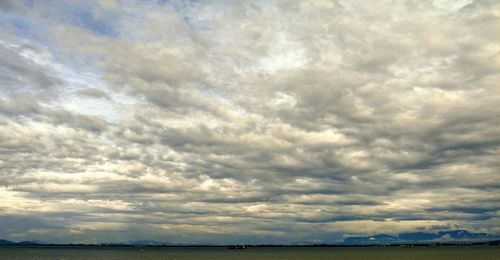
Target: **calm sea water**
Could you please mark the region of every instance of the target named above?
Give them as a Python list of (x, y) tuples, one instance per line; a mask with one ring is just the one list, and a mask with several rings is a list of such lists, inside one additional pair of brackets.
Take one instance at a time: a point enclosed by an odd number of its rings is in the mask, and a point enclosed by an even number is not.
[(411, 248), (250, 248), (246, 250), (230, 250), (223, 248), (85, 248), (69, 247), (59, 248), (19, 247), (0, 247), (0, 259), (19, 260), (23, 259), (43, 260), (48, 259), (52, 260), (63, 259), (79, 260), (84, 259), (106, 259), (115, 260), (140, 259), (334, 259), (383, 259), (414, 260), (437, 259), (444, 260), (471, 259), (476, 260), (483, 259), (500, 260), (500, 247), (483, 247)]

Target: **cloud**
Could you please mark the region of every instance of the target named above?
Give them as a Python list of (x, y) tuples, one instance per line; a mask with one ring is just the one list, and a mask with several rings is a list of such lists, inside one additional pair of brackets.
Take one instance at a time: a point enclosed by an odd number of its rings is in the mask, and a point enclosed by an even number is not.
[(87, 88), (80, 90), (78, 93), (82, 95), (82, 96), (86, 96), (99, 99), (99, 98), (106, 99), (111, 99), (111, 97), (105, 92), (96, 88)]
[(2, 81), (2, 95), (42, 95), (51, 91), (51, 90), (61, 82), (49, 71), (43, 67), (46, 57), (44, 57), (44, 53), (29, 45), (23, 45), (0, 43), (0, 55), (5, 58), (1, 65), (0, 70)]
[[(309, 243), (341, 241), (343, 235), (390, 234), (436, 229), (441, 231), (463, 229), (472, 232), (497, 233), (498, 211), (500, 119), (498, 5), (493, 1), (398, 3), (371, 5), (345, 1), (210, 2), (120, 3), (112, 1), (94, 1), (84, 4), (66, 1), (61, 5), (37, 2), (32, 5), (5, 2), (0, 9), (6, 18), (0, 26), (2, 60), (0, 64), (0, 196), (1, 217), (15, 224), (0, 228), (0, 237), (16, 240), (37, 239), (52, 242), (94, 242), (151, 239), (185, 243)], [(31, 26), (19, 28), (20, 22)]]

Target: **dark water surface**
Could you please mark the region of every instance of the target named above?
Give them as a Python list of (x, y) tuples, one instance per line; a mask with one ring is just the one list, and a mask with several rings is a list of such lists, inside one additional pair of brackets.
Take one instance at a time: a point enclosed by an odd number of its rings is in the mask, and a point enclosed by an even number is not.
[(500, 260), (500, 247), (464, 247), (418, 248), (249, 248), (245, 250), (231, 250), (224, 248), (130, 248), (108, 247), (34, 247), (0, 247), (0, 259), (9, 259), (16, 260), (25, 259), (56, 260), (69, 259), (73, 260), (88, 259), (108, 259), (112, 260), (143, 259), (399, 259), (403, 260), (448, 259), (469, 259), (476, 260), (483, 259)]

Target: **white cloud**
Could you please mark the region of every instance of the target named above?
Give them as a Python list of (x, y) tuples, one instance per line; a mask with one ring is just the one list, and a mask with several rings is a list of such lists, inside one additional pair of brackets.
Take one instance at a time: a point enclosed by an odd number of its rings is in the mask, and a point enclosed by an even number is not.
[[(0, 225), (0, 238), (32, 238), (51, 241), (118, 241), (152, 239), (191, 242), (251, 241), (255, 243), (307, 241), (332, 242), (347, 234), (393, 233), (422, 230), (461, 228), (498, 234), (498, 188), (500, 113), (498, 24), (499, 6), (493, 1), (453, 1), (370, 3), (351, 1), (328, 1), (176, 2), (139, 4), (102, 1), (83, 4), (67, 3), (60, 5), (38, 2), (31, 7), (9, 2), (0, 6), (6, 20), (0, 27), (0, 52), (5, 58), (0, 63), (0, 185), (2, 217), (28, 223), (7, 229)], [(24, 23), (21, 28), (9, 18)]]

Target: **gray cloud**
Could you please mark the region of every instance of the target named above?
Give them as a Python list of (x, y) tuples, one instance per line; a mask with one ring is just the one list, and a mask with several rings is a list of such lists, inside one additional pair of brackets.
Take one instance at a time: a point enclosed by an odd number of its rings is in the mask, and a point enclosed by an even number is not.
[(2, 79), (2, 94), (9, 94), (13, 95), (17, 94), (22, 95), (38, 94), (40, 95), (45, 94), (52, 90), (50, 89), (61, 82), (42, 66), (36, 62), (43, 62), (38, 60), (37, 61), (37, 55), (41, 53), (31, 46), (20, 46), (16, 45), (10, 46), (1, 43), (0, 48), (0, 55), (3, 57), (0, 69), (0, 75)]
[[(189, 243), (224, 243), (238, 241), (246, 243), (337, 242), (350, 235), (460, 229), (498, 234), (498, 211), (500, 120), (498, 4), (493, 1), (474, 1), (468, 5), (443, 1), (362, 5), (345, 1), (291, 1), (232, 3), (224, 2), (122, 6), (112, 1), (96, 2), (84, 7), (67, 3), (71, 16), (59, 17), (60, 7), (38, 3), (32, 7), (8, 7), (0, 9), (14, 18), (40, 22), (30, 31), (51, 32), (41, 38), (15, 34), (11, 25), (0, 28), (8, 37), (0, 46), (4, 58), (0, 64), (0, 170), (1, 217), (13, 225), (0, 227), (0, 237), (16, 240), (35, 239), (58, 242), (120, 241), (150, 239)], [(82, 13), (94, 17), (88, 21), (71, 17)]]

